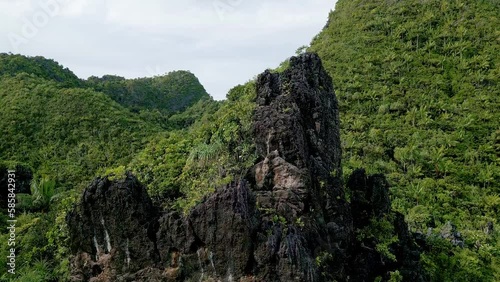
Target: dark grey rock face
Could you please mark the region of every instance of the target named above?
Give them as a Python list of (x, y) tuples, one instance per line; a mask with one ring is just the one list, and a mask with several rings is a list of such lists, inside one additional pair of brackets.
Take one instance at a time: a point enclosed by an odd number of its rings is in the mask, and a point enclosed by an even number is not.
[(298, 57), (290, 58), (290, 67), (281, 74), (276, 74), (266, 71), (257, 78), (257, 108), (254, 118), (254, 131), (258, 154), (264, 157), (277, 149), (283, 158), (288, 162), (300, 168), (313, 166), (326, 172), (327, 176), (334, 169), (340, 170), (341, 151), (340, 144), (340, 126), (338, 106), (331, 79), (323, 68), (318, 55), (308, 53)]
[(125, 180), (111, 182), (106, 178), (95, 180), (84, 192), (80, 204), (66, 216), (70, 233), (70, 246), (73, 253), (77, 254), (73, 262), (72, 268), (74, 281), (87, 281), (93, 277), (98, 277), (106, 280), (118, 276), (123, 273), (133, 273), (149, 266), (153, 266), (159, 262), (159, 254), (156, 245), (157, 212), (144, 188), (133, 175), (128, 175)]
[(368, 228), (374, 228), (370, 224), (384, 221), (390, 224), (390, 230), (386, 231), (385, 238), (397, 238), (397, 240), (388, 246), (390, 252), (394, 255), (393, 259), (388, 258), (387, 256), (377, 251), (377, 245), (384, 242), (379, 242), (374, 238), (365, 238), (352, 244), (350, 250), (350, 261), (348, 267), (350, 270), (350, 278), (354, 281), (373, 281), (375, 277), (379, 276), (385, 279), (390, 279), (389, 271), (399, 270), (405, 281), (426, 281), (427, 279), (419, 262), (420, 256), (420, 247), (416, 244), (412, 235), (409, 231), (403, 215), (399, 213), (391, 211), (388, 190), (389, 186), (387, 181), (383, 175), (375, 175), (367, 176), (364, 169), (358, 169), (351, 174), (347, 186), (351, 191), (352, 195), (351, 208), (353, 216), (353, 223), (356, 230), (362, 230)]
[(159, 248), (164, 259), (168, 260), (173, 259), (177, 256), (182, 256), (185, 265), (181, 270), (175, 265), (170, 265), (168, 271), (175, 272), (177, 278), (199, 280), (210, 277), (227, 278), (232, 277), (237, 278), (245, 276), (253, 255), (252, 251), (254, 246), (253, 237), (257, 229), (258, 218), (254, 200), (246, 182), (243, 181), (231, 184), (224, 188), (217, 191), (203, 202), (195, 207), (185, 218), (175, 213), (164, 214), (160, 219), (160, 228), (157, 234)]
[(350, 211), (345, 199), (344, 190), (340, 178), (342, 174), (340, 164), (341, 158), (340, 127), (338, 105), (331, 79), (324, 69), (318, 56), (314, 54), (305, 54), (291, 59), (289, 69), (279, 74), (265, 72), (257, 79), (257, 107), (254, 117), (254, 132), (257, 152), (262, 161), (255, 166), (253, 172), (255, 184), (253, 191), (262, 210), (271, 212), (262, 216), (262, 220), (270, 220), (272, 215), (283, 218), (282, 234), (276, 239), (282, 243), (275, 272), (279, 273), (280, 281), (317, 281), (322, 279), (315, 259), (323, 253), (335, 254), (335, 259), (341, 267), (329, 269), (329, 275), (340, 279), (347, 275), (340, 262), (346, 259), (347, 251), (352, 235), (352, 223)]
[[(259, 188), (272, 188), (276, 189), (283, 188), (283, 183), (290, 176), (300, 180), (297, 184), (302, 187), (288, 187), (301, 197), (309, 197), (307, 208), (312, 209), (333, 217), (337, 215), (340, 218), (347, 215), (342, 184), (339, 178), (342, 174), (340, 163), (341, 159), (340, 128), (338, 105), (331, 79), (323, 68), (317, 55), (308, 53), (301, 56), (291, 58), (289, 69), (280, 74), (274, 74), (267, 71), (259, 76), (257, 83), (257, 107), (254, 117), (254, 132), (257, 152), (264, 161), (256, 166), (256, 179), (263, 179), (268, 175), (275, 175), (274, 183), (258, 183)], [(264, 171), (269, 168), (270, 163), (274, 171)]]
[[(401, 215), (390, 212), (387, 181), (382, 175), (368, 176), (361, 169), (352, 175), (348, 185), (352, 192), (352, 203), (346, 202), (340, 162), (341, 154), (338, 105), (331, 80), (323, 68), (318, 55), (304, 54), (290, 60), (290, 67), (282, 73), (263, 72), (257, 79), (257, 105), (253, 122), (253, 133), (259, 160), (243, 179), (238, 179), (207, 197), (186, 216), (173, 211), (158, 214), (142, 186), (131, 174), (123, 181), (111, 182), (106, 179), (98, 179), (85, 191), (80, 204), (67, 216), (70, 227), (74, 281), (295, 281), (372, 281), (378, 276), (388, 278), (389, 272), (398, 269), (407, 278), (413, 281), (423, 281), (418, 263), (419, 253)], [(390, 246), (397, 260), (393, 262), (376, 251), (376, 240), (360, 241), (356, 239), (357, 230), (367, 227), (371, 221), (388, 218), (399, 241)]]

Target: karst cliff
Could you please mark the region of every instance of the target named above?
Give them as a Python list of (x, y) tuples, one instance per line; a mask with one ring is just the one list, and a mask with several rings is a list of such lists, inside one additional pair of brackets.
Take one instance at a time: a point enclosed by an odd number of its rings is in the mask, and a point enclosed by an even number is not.
[[(256, 107), (253, 116), (253, 138), (258, 159), (254, 166), (242, 177), (233, 179), (232, 183), (217, 190), (197, 205), (186, 215), (173, 210), (162, 210), (154, 205), (142, 184), (130, 172), (123, 180), (95, 179), (84, 192), (81, 200), (67, 216), (70, 233), (72, 281), (327, 281), (373, 281), (377, 276), (387, 281), (395, 270), (407, 281), (427, 281), (419, 265), (420, 246), (408, 229), (402, 215), (391, 211), (389, 196), (389, 186), (383, 175), (368, 175), (361, 169), (354, 172), (344, 184), (342, 178), (339, 109), (332, 82), (317, 55), (307, 53), (290, 59), (290, 67), (281, 73), (267, 71), (258, 76), (256, 84)], [(392, 241), (382, 242), (369, 229), (381, 222)]]

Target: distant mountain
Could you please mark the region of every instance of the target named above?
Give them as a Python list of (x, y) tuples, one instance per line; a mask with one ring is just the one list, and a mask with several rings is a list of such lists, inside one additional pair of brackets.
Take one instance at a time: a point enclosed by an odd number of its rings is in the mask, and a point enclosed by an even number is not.
[(125, 107), (135, 111), (147, 109), (159, 110), (165, 113), (171, 113), (184, 110), (201, 99), (210, 97), (195, 75), (188, 71), (174, 71), (162, 76), (150, 78), (127, 79), (117, 76), (107, 75), (100, 78), (96, 77), (90, 77), (87, 81), (87, 85), (97, 91), (103, 92), (108, 95), (114, 100)]
[(7, 75), (14, 76), (20, 73), (32, 74), (48, 80), (52, 80), (67, 86), (77, 87), (82, 85), (82, 82), (73, 72), (57, 63), (56, 61), (39, 56), (33, 57), (29, 57), (21, 55), (17, 55), (2, 53), (0, 53), (0, 76)]
[(102, 77), (93, 76), (85, 80), (81, 80), (69, 69), (65, 68), (55, 61), (40, 56), (32, 57), (12, 54), (0, 53), (0, 76), (14, 76), (21, 73), (31, 74), (44, 79), (54, 81), (65, 87), (72, 87), (91, 88), (96, 91), (104, 93), (123, 106), (134, 111), (147, 110), (158, 110), (162, 112), (171, 114), (177, 112), (182, 111), (193, 105), (201, 99), (206, 99), (210, 97), (203, 86), (195, 75), (188, 71), (173, 71), (165, 75), (148, 78), (126, 79), (122, 77), (113, 75), (106, 75)]

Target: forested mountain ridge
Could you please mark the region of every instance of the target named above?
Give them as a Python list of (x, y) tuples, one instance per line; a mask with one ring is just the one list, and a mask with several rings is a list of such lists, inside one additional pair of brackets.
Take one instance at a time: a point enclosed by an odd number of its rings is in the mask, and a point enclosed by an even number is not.
[(324, 30), (314, 38), (308, 50), (319, 54), (333, 79), (340, 104), (344, 156), (343, 165), (346, 174), (359, 167), (367, 167), (370, 173), (384, 173), (390, 178), (393, 207), (405, 215), (412, 231), (421, 232), (435, 239), (424, 257), (434, 281), (492, 281), (500, 279), (500, 237), (498, 233), (500, 197), (500, 38), (500, 1), (443, 1), (439, 0), (413, 1), (358, 0), (352, 1), (339, 0)]
[(148, 78), (150, 77), (131, 79), (126, 79), (122, 77), (113, 75), (105, 75), (101, 77), (92, 76), (85, 80), (80, 79), (70, 70), (62, 66), (54, 60), (44, 58), (40, 56), (32, 57), (15, 54), (0, 53), (0, 76), (14, 76), (21, 73), (31, 74), (44, 79), (54, 81), (58, 83), (62, 86), (69, 87), (90, 88), (98, 92), (104, 93), (123, 106), (137, 112), (141, 110), (158, 110), (166, 114), (173, 114), (184, 110), (191, 106), (201, 99), (207, 99), (210, 97), (196, 76), (192, 73), (188, 71), (173, 71), (166, 74)]
[[(94, 77), (86, 81), (78, 79), (71, 71), (52, 60), (41, 57), (31, 57), (9, 54), (0, 54), (0, 94), (2, 142), (0, 146), (1, 161), (11, 161), (27, 164), (37, 171), (37, 175), (48, 175), (61, 185), (70, 188), (81, 180), (107, 168), (128, 164), (139, 149), (148, 142), (148, 138), (166, 128), (182, 128), (190, 125), (200, 113), (196, 112), (187, 117), (180, 112), (192, 106), (200, 108), (200, 104), (214, 103), (194, 74), (184, 71), (172, 72), (165, 76), (128, 80), (113, 76), (106, 76), (100, 79)], [(112, 83), (117, 80), (124, 83), (115, 89)], [(135, 100), (138, 107), (126, 108)], [(117, 102), (111, 100), (121, 95), (123, 99)], [(143, 101), (149, 101), (147, 105)]]
[(107, 75), (100, 78), (92, 76), (86, 81), (87, 85), (97, 91), (102, 92), (108, 95), (114, 100), (125, 107), (135, 111), (144, 110), (158, 110), (167, 113), (172, 113), (184, 110), (201, 99), (210, 97), (195, 75), (188, 71), (174, 71), (162, 76), (156, 76), (152, 78), (147, 78), (127, 79), (117, 76)]
[(71, 71), (67, 68), (65, 68), (53, 60), (44, 58), (40, 56), (32, 57), (23, 56), (23, 55), (0, 53), (0, 76), (11, 75), (9, 76), (14, 76), (20, 73), (26, 73), (35, 75), (44, 79), (51, 80), (61, 83), (65, 86), (73, 87), (77, 87), (83, 84), (81, 80)]

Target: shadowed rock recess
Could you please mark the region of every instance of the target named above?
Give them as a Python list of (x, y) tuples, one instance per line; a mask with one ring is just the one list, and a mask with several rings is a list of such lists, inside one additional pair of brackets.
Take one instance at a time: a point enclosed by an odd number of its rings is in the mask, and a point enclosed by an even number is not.
[[(185, 216), (174, 211), (159, 213), (152, 204), (145, 188), (130, 174), (123, 180), (96, 179), (85, 191), (81, 201), (68, 216), (72, 254), (72, 281), (341, 281), (372, 281), (378, 277), (388, 280), (396, 269), (408, 281), (425, 281), (419, 262), (420, 252), (401, 215), (390, 211), (387, 180), (381, 175), (367, 176), (363, 170), (354, 171), (347, 184), (351, 192), (351, 202), (347, 202), (342, 181), (339, 110), (331, 79), (325, 71), (317, 55), (307, 53), (290, 59), (290, 67), (282, 73), (265, 72), (258, 77), (256, 107), (253, 122), (253, 134), (259, 160), (243, 179), (234, 179), (233, 183), (219, 189), (195, 207)], [(384, 241), (371, 233), (369, 228), (377, 228), (377, 222), (385, 224), (385, 237), (393, 239), (382, 247)]]

